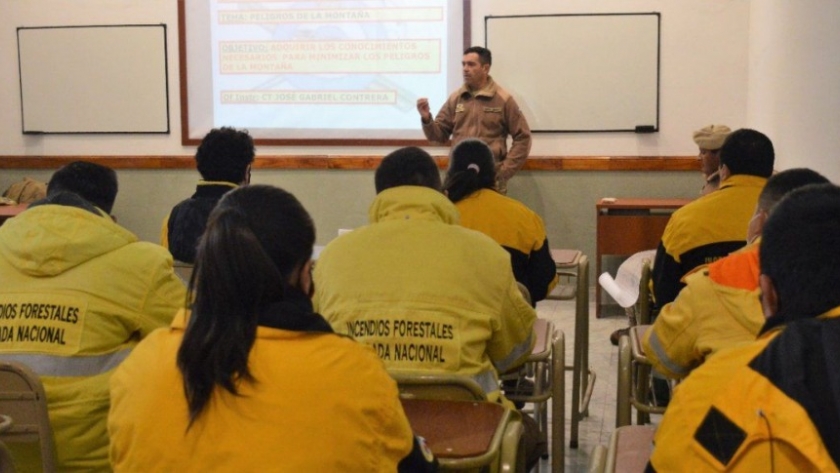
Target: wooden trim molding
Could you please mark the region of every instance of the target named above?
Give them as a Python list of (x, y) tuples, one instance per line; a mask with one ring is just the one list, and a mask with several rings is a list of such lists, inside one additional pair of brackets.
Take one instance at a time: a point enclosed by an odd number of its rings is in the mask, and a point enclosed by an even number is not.
[[(694, 156), (650, 156), (532, 156), (526, 162), (523, 169), (533, 171), (700, 171), (699, 160)], [(97, 156), (76, 155), (72, 156), (0, 156), (0, 169), (56, 169), (73, 161), (82, 160), (103, 164), (115, 169), (193, 169), (195, 165), (193, 157), (185, 155), (139, 156)], [(256, 157), (254, 167), (262, 169), (281, 169), (292, 170), (299, 169), (374, 170), (379, 164), (383, 156), (313, 155), (269, 155)], [(434, 156), (440, 168), (445, 170), (449, 159), (445, 156)]]

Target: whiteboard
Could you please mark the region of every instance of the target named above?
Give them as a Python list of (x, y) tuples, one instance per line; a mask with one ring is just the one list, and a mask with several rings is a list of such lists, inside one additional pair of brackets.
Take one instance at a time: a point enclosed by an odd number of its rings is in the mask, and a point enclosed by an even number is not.
[(490, 75), (516, 98), (532, 130), (536, 132), (583, 132), (628, 131), (650, 132), (659, 130), (659, 53), (660, 13), (635, 14), (585, 14), (565, 15), (485, 16), (485, 40), (494, 57)]
[(23, 27), (17, 28), (23, 133), (169, 133), (166, 42), (166, 25), (106, 25), (102, 26)]

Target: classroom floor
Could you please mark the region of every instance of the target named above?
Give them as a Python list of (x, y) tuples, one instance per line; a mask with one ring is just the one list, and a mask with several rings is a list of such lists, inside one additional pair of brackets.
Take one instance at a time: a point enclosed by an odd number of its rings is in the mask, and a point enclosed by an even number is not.
[[(616, 408), (615, 410), (617, 375), (617, 348), (610, 343), (609, 336), (614, 330), (628, 326), (626, 317), (608, 317), (599, 319), (595, 318), (594, 302), (590, 302), (590, 328), (589, 351), (590, 368), (596, 372), (596, 380), (589, 408), (589, 416), (579, 422), (579, 448), (573, 449), (568, 447), (570, 422), (571, 388), (572, 383), (571, 372), (567, 370), (566, 383), (566, 434), (565, 471), (571, 473), (586, 472), (589, 457), (594, 446), (600, 444), (607, 446), (615, 426)], [(537, 307), (538, 316), (553, 321), (557, 327), (563, 330), (566, 341), (566, 364), (571, 366), (574, 340), (574, 331), (575, 309), (574, 301), (541, 301)], [(535, 472), (544, 473), (550, 472), (550, 459), (541, 461)], [(590, 296), (590, 301), (594, 301), (594, 291)]]

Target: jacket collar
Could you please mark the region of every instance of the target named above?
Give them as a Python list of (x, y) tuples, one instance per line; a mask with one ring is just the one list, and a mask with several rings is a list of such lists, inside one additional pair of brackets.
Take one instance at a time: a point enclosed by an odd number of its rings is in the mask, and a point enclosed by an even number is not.
[(258, 313), (258, 324), (265, 327), (302, 332), (333, 333), (331, 326), (321, 315), (314, 312), (310, 298), (299, 290), (290, 286), (284, 286), (284, 293), (285, 299), (266, 306)]
[[(331, 326), (320, 314), (314, 313), (310, 298), (299, 290), (290, 286), (284, 286), (284, 293), (285, 299), (265, 306), (257, 314), (259, 326), (269, 328), (308, 333), (333, 333)], [(175, 317), (172, 322), (171, 327), (178, 330), (185, 330), (191, 312), (183, 308)]]
[(202, 180), (197, 184), (196, 191), (192, 197), (193, 198), (219, 198), (232, 189), (239, 187), (239, 185), (231, 182), (221, 181), (206, 181)]
[(767, 183), (767, 179), (762, 177), (743, 174), (739, 174), (735, 175), (732, 175), (725, 180), (721, 182), (719, 190), (725, 189), (729, 187), (762, 187)]
[(372, 203), (368, 212), (370, 224), (391, 220), (434, 220), (449, 224), (459, 224), (459, 215), (457, 209), (442, 193), (433, 189), (419, 186), (399, 186), (380, 192)]
[[(783, 315), (777, 314), (767, 319), (758, 336), (759, 339), (769, 336), (768, 334), (782, 329), (786, 323), (791, 322)], [(819, 319), (827, 319), (840, 317), (840, 305), (814, 318)]]
[(461, 96), (468, 95), (477, 97), (480, 96), (484, 97), (491, 98), (496, 94), (497, 90), (497, 86), (495, 82), (490, 75), (488, 76), (488, 80), (484, 87), (478, 91), (472, 92), (466, 85), (462, 85), (458, 90), (458, 95)]

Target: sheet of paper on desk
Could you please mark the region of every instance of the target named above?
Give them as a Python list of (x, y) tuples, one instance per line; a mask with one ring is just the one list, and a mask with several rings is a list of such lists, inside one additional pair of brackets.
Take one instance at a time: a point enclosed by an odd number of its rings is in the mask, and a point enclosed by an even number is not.
[(643, 263), (646, 260), (652, 262), (655, 256), (656, 250), (647, 250), (636, 253), (631, 256), (620, 265), (615, 278), (606, 272), (600, 275), (598, 279), (600, 285), (621, 307), (626, 308), (635, 304), (639, 296), (639, 287)]

